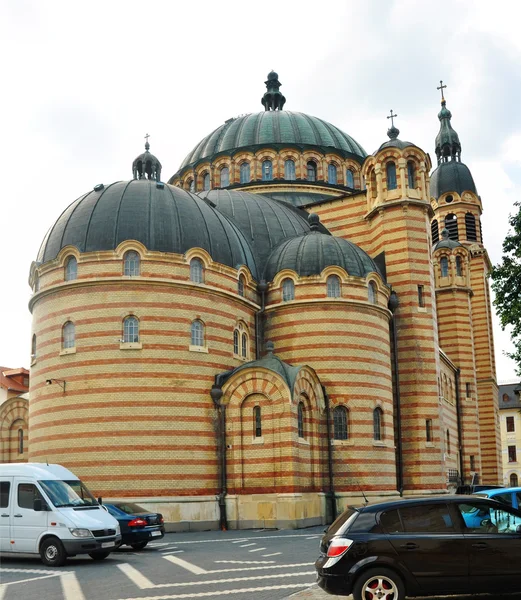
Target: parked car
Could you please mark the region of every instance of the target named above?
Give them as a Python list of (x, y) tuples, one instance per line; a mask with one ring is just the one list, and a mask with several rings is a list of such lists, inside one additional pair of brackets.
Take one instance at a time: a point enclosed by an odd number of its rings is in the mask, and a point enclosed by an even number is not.
[(499, 485), (481, 484), (468, 484), (464, 485), (458, 486), (456, 490), (456, 494), (473, 494), (484, 490), (495, 489), (504, 489), (504, 486)]
[(521, 487), (509, 487), (511, 488), (488, 489), (474, 493), (474, 495), (493, 499), (513, 507), (517, 509), (521, 509)]
[[(521, 511), (491, 499), (474, 496), (447, 495), (425, 498), (401, 499), (347, 508), (326, 531), (321, 541), (320, 555), (315, 564), (319, 586), (330, 594), (343, 595), (353, 594), (355, 600), (402, 600), (406, 596), (434, 596), (442, 594), (468, 594), (492, 592), (497, 593), (521, 589)], [(479, 521), (468, 523), (465, 515), (480, 512), (483, 516)]]
[(137, 504), (125, 502), (117, 502), (113, 503), (102, 503), (106, 509), (118, 522), (120, 526), (122, 539), (120, 545), (128, 545), (137, 550), (141, 550), (146, 547), (150, 540), (159, 539), (163, 538), (165, 532), (163, 515), (159, 513), (152, 513)]

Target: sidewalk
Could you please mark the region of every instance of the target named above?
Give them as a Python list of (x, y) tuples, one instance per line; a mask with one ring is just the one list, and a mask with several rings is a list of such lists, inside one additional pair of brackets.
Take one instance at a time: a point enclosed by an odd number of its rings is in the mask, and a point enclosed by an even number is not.
[(336, 596), (330, 595), (325, 592), (319, 588), (315, 583), (310, 588), (296, 593), (287, 597), (286, 600), (352, 600), (352, 596)]

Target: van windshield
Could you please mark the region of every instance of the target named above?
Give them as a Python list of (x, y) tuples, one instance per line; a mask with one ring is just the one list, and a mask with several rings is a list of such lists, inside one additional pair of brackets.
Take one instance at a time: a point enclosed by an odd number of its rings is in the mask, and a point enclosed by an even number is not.
[(97, 501), (85, 485), (79, 480), (72, 480), (68, 481), (58, 480), (40, 480), (39, 483), (53, 504), (56, 508), (63, 507), (68, 507), (91, 506), (98, 505)]

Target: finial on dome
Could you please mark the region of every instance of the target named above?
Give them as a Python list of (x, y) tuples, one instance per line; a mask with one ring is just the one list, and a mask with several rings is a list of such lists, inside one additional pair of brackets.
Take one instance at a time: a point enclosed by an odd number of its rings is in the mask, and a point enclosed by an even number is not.
[(394, 126), (394, 119), (398, 116), (397, 114), (393, 114), (393, 109), (390, 109), (390, 115), (386, 117), (388, 118), (386, 119), (391, 119), (391, 128), (388, 129), (387, 133), (388, 137), (392, 140), (397, 139), (400, 132), (399, 129)]
[(447, 228), (444, 228), (441, 233), (441, 236), (443, 240), (448, 240), (450, 236), (450, 234)]
[(267, 355), (269, 356), (273, 355), (275, 346), (274, 347), (274, 343), (271, 341), (267, 341), (265, 346), (266, 352)]
[(148, 139), (151, 136), (147, 133), (145, 136), (145, 152), (141, 154), (134, 160), (132, 165), (133, 177), (135, 179), (145, 179), (154, 180), (158, 182), (160, 181), (162, 165), (156, 157), (149, 152), (150, 146)]
[(310, 213), (308, 216), (308, 222), (310, 226), (311, 231), (314, 232), (318, 232), (319, 222), (320, 224), (320, 218), (318, 214), (314, 213)]
[(278, 74), (273, 70), (268, 74), (266, 83), (267, 90), (261, 101), (266, 111), (282, 110), (286, 100), (285, 98), (279, 90), (281, 84), (278, 79)]
[(438, 161), (438, 165), (449, 160), (461, 161), (461, 145), (458, 134), (452, 127), (451, 123), (452, 113), (446, 106), (446, 100), (444, 97), (444, 90), (447, 86), (440, 79), (440, 85), (436, 88), (441, 91), (441, 103), (442, 107), (438, 115), (440, 122), (440, 130), (436, 138), (435, 144), (436, 148), (435, 150)]
[(441, 79), (440, 82), (440, 86), (436, 88), (441, 91), (441, 102), (443, 106), (446, 102), (444, 96), (444, 89), (447, 88), (447, 85), (443, 85), (443, 81)]

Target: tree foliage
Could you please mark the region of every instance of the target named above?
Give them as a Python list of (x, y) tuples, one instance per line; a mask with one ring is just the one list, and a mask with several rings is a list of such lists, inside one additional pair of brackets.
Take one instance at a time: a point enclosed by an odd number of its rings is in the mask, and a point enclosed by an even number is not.
[(501, 321), (501, 325), (504, 330), (509, 324), (512, 328), (512, 340), (514, 344), (514, 352), (506, 354), (516, 362), (518, 375), (521, 375), (521, 202), (513, 203), (518, 209), (517, 214), (509, 215), (509, 223), (512, 228), (508, 233), (503, 243), (503, 255), (501, 263), (494, 267), (491, 272), (492, 282), (492, 288), (496, 294), (494, 303)]

